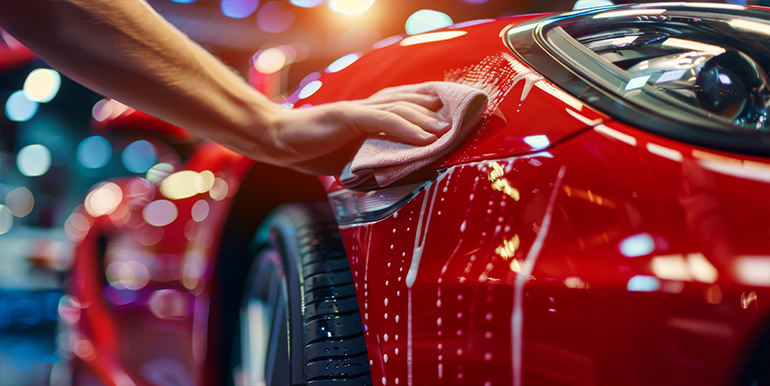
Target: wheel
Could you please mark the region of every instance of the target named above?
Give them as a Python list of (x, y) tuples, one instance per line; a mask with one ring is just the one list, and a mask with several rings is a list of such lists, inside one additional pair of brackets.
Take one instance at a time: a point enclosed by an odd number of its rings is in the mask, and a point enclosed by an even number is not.
[(336, 224), (326, 202), (284, 205), (275, 210), (260, 226), (254, 244), (252, 261), (238, 314), (232, 358), (232, 382), (237, 385), (371, 385), (369, 362), (355, 290), (348, 262)]

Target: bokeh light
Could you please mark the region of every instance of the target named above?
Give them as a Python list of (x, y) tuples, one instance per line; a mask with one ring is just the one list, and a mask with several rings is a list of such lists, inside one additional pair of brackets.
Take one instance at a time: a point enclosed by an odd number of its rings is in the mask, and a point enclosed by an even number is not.
[(271, 47), (260, 52), (254, 62), (254, 66), (257, 71), (264, 74), (272, 74), (282, 69), (287, 62), (287, 57), (283, 51), (275, 47)]
[(121, 157), (124, 167), (131, 172), (136, 173), (145, 173), (153, 166), (156, 161), (156, 154), (154, 146), (149, 142), (145, 140), (139, 140), (130, 144), (124, 149)]
[(137, 290), (146, 286), (149, 282), (149, 273), (145, 265), (135, 260), (125, 262), (121, 261), (116, 261), (112, 263), (107, 267), (106, 274), (109, 284), (115, 288), (120, 289)]
[(226, 16), (237, 19), (241, 19), (249, 16), (255, 12), (259, 6), (259, 0), (221, 0), (220, 5), (223, 14)]
[(17, 167), (22, 174), (28, 177), (34, 177), (43, 175), (48, 171), (51, 165), (51, 155), (49, 150), (45, 146), (38, 144), (33, 144), (25, 147), (20, 150), (17, 156)]
[(178, 320), (186, 318), (190, 316), (190, 305), (189, 296), (179, 291), (171, 289), (164, 289), (153, 292), (149, 299), (148, 305), (152, 313), (157, 317), (163, 319), (173, 319)]
[(298, 96), (299, 99), (304, 99), (309, 97), (319, 90), (323, 84), (322, 83), (321, 81), (316, 80), (309, 83), (302, 88), (299, 93)]
[(109, 142), (104, 137), (98, 136), (92, 136), (85, 139), (78, 145), (77, 152), (77, 157), (80, 164), (85, 167), (91, 169), (95, 169), (103, 167), (110, 161), (112, 154), (112, 148)]
[(4, 205), (0, 204), (0, 235), (4, 234), (10, 231), (13, 225), (13, 215)]
[(118, 116), (124, 112), (129, 109), (129, 107), (115, 100), (105, 98), (97, 102), (92, 109), (92, 115), (96, 121), (101, 122), (109, 118), (113, 118)]
[(211, 198), (217, 201), (220, 201), (227, 197), (229, 191), (229, 187), (227, 182), (221, 178), (217, 177), (214, 182), (213, 186), (209, 191)]
[(150, 168), (147, 172), (146, 177), (149, 182), (153, 184), (157, 184), (174, 172), (175, 169), (174, 166), (168, 163), (158, 163)]
[(193, 206), (191, 210), (191, 215), (193, 220), (197, 222), (201, 222), (205, 220), (209, 214), (210, 208), (209, 203), (205, 200), (201, 199), (196, 202)]
[(30, 214), (34, 207), (34, 196), (26, 187), (19, 187), (8, 193), (5, 200), (5, 204), (8, 210), (16, 217), (24, 217)]
[(210, 190), (213, 186), (216, 178), (212, 172), (207, 170), (199, 173), (194, 171), (185, 170), (173, 174), (164, 179), (160, 185), (160, 191), (163, 196), (170, 199), (175, 200), (191, 197), (200, 193), (204, 193)]
[(148, 224), (159, 227), (167, 225), (173, 222), (178, 217), (178, 210), (176, 206), (173, 202), (166, 200), (157, 200), (148, 204), (143, 210), (143, 218)]
[(451, 26), (453, 23), (452, 19), (446, 14), (438, 11), (433, 10), (423, 9), (414, 13), (407, 19), (405, 27), (406, 33), (410, 35), (418, 34), (435, 30), (441, 28)]
[(296, 6), (304, 8), (312, 8), (317, 6), (323, 3), (325, 1), (323, 0), (289, 0), (290, 3)]
[(198, 0), (170, 0), (173, 2), (177, 3), (186, 4), (192, 3)]
[(366, 12), (375, 2), (375, 0), (329, 0), (328, 4), (330, 9), (335, 12), (346, 15), (353, 16), (358, 16)]
[(334, 73), (340, 71), (345, 68), (349, 66), (359, 59), (364, 54), (360, 53), (352, 53), (344, 56), (336, 60), (329, 65), (325, 70), (325, 72), (330, 73)]
[(90, 230), (91, 224), (87, 218), (83, 215), (79, 213), (73, 213), (65, 222), (64, 229), (66, 234), (69, 239), (76, 242), (81, 241), (85, 238), (89, 230)]
[(264, 4), (260, 9), (257, 16), (257, 22), (260, 29), (269, 33), (279, 33), (284, 31), (290, 27), (294, 20), (294, 13), (278, 1), (273, 1)]
[(143, 178), (135, 178), (126, 183), (126, 189), (125, 198), (129, 205), (134, 208), (142, 207), (151, 201), (155, 195), (155, 188), (149, 181)]
[(116, 184), (112, 182), (107, 182), (101, 184), (90, 192), (86, 197), (84, 204), (86, 210), (91, 216), (96, 217), (111, 213), (116, 209), (123, 199), (123, 193), (120, 187)]
[(13, 121), (22, 122), (28, 121), (30, 119), (34, 116), (38, 109), (38, 103), (29, 99), (24, 95), (24, 91), (20, 90), (13, 93), (8, 99), (5, 106), (5, 112), (8, 118)]
[(60, 88), (61, 82), (61, 77), (56, 70), (39, 68), (32, 71), (27, 77), (24, 83), (23, 88), (24, 94), (29, 100), (42, 103), (50, 102), (57, 94)]

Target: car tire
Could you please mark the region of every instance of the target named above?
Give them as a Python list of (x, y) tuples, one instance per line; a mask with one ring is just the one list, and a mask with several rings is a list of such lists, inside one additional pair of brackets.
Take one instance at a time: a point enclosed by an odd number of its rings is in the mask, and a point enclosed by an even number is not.
[(343, 244), (333, 216), (326, 202), (284, 205), (273, 211), (262, 224), (257, 232), (250, 255), (254, 257), (245, 287), (236, 327), (233, 348), (233, 384), (264, 385), (371, 385), (370, 367), (354, 285)]

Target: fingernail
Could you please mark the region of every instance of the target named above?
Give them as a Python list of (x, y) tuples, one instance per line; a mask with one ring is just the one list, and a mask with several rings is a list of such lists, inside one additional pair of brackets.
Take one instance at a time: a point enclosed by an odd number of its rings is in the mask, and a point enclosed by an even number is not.
[(442, 129), (452, 125), (448, 122), (437, 121), (436, 124), (437, 129)]
[(433, 137), (435, 137), (435, 135), (425, 131), (420, 131), (419, 134), (421, 138), (426, 139), (430, 139)]

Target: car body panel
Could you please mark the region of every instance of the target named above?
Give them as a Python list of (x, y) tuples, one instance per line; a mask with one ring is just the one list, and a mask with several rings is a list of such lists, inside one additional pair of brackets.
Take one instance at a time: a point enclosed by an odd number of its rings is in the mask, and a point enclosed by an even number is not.
[[(755, 255), (758, 270), (769, 260), (767, 239), (770, 187), (768, 161), (729, 155), (729, 159), (761, 163), (755, 179), (727, 174), (704, 158), (704, 153), (727, 158), (710, 150), (689, 147), (615, 123), (605, 125), (636, 140), (636, 146), (603, 134), (603, 127), (586, 132), (544, 153), (456, 166), (393, 215), (376, 223), (343, 227), (342, 232), (360, 296), (374, 381), (404, 382), (411, 377), (414, 384), (511, 384), (513, 368), (520, 367), (524, 383), (594, 383), (655, 384), (670, 382), (691, 384), (729, 383), (742, 356), (766, 325), (770, 309), (762, 304), (745, 302), (752, 291), (758, 298), (770, 295), (767, 285), (758, 286), (738, 266)], [(647, 143), (667, 148), (683, 156), (681, 162), (649, 152)], [(411, 290), (405, 283), (416, 252), (423, 247), (415, 281)], [(518, 192), (518, 200), (491, 186), (504, 177)], [(540, 253), (532, 255), (533, 244), (542, 231), (546, 233)], [(649, 237), (651, 244), (634, 253), (633, 241)], [(549, 229), (543, 229), (545, 213), (553, 215)], [(502, 177), (494, 178), (495, 162), (505, 172)], [(516, 361), (516, 341), (524, 343), (518, 350), (524, 361)], [(524, 327), (518, 330), (511, 323), (518, 315)], [(519, 275), (528, 265), (531, 270), (525, 279)], [(410, 343), (412, 347), (412, 372), (408, 363)], [(555, 205), (547, 205), (556, 188)], [(518, 302), (513, 297), (524, 291)]]

